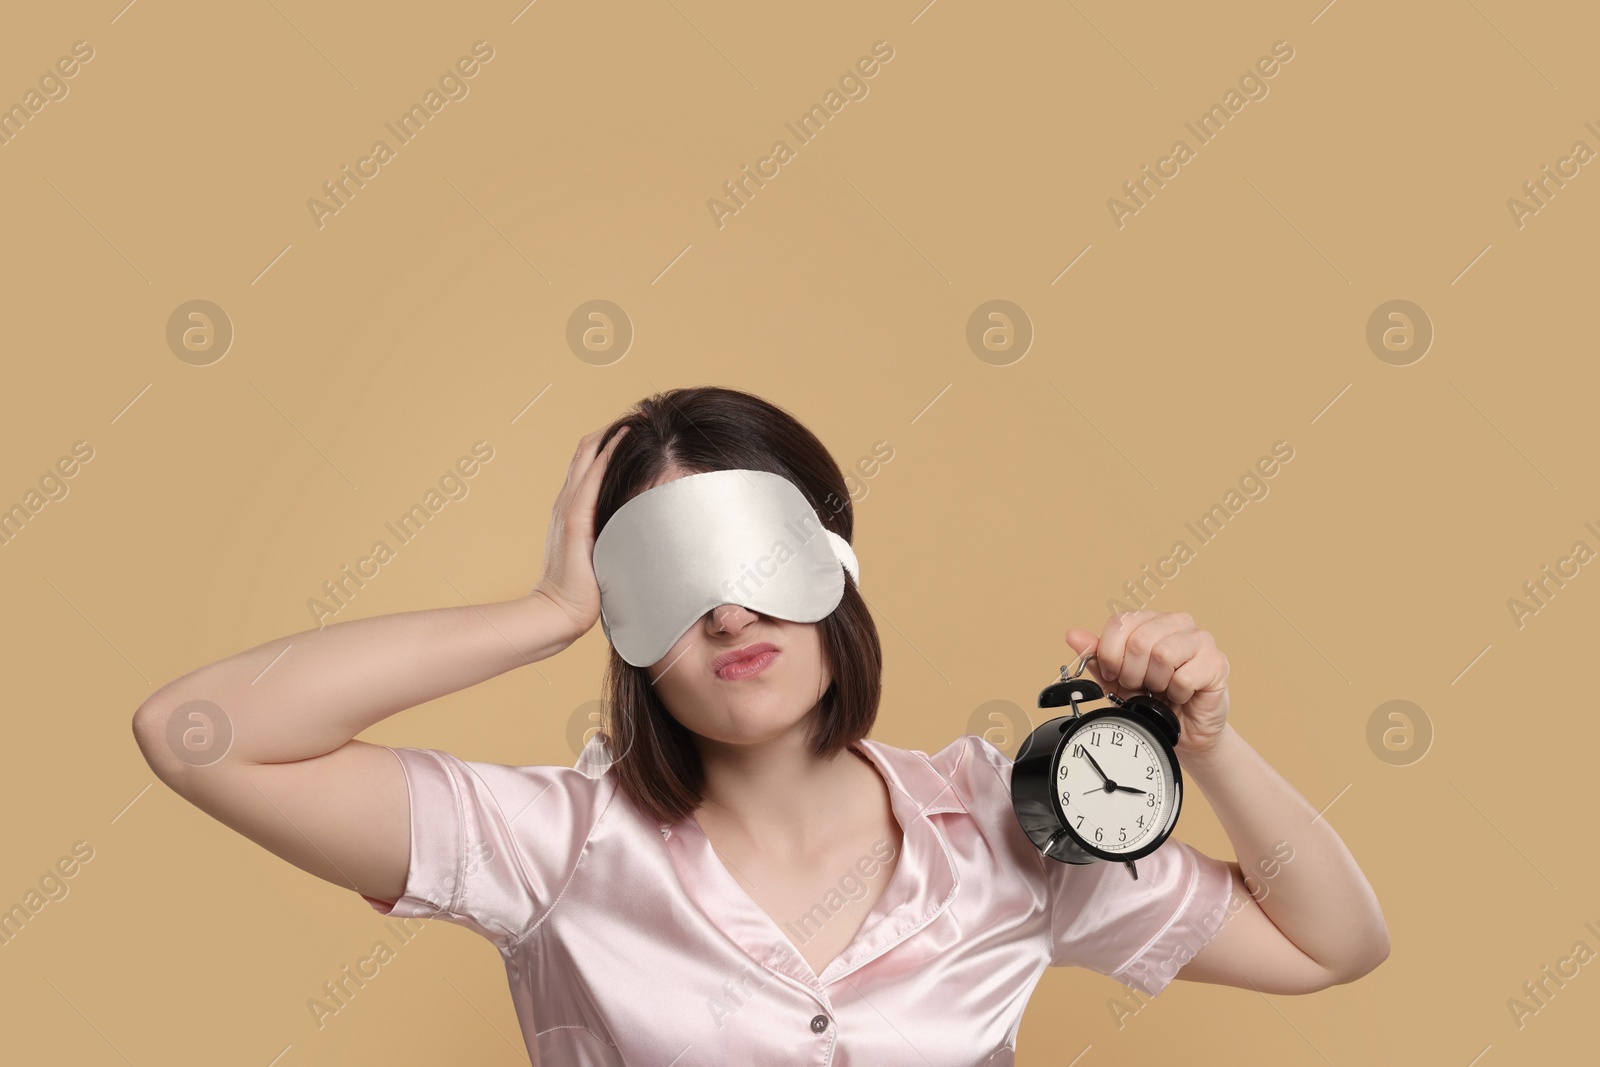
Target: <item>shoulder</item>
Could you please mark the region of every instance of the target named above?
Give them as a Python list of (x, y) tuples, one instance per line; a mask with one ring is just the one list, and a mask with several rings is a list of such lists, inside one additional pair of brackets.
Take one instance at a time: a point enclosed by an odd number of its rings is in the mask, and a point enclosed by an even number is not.
[(897, 770), (903, 788), (918, 809), (930, 815), (953, 866), (971, 887), (965, 906), (1017, 923), (1029, 921), (1028, 916), (1042, 913), (1050, 896), (1042, 856), (1029, 840), (1018, 819), (1010, 798), (1011, 759), (981, 736), (970, 734), (957, 737), (933, 752), (882, 746), (874, 753)]
[(873, 742), (880, 757), (898, 770), (901, 786), (929, 812), (955, 811), (965, 813), (982, 825), (985, 836), (1027, 843), (1011, 805), (1011, 759), (982, 736), (969, 734), (958, 737), (932, 753)]
[(421, 748), (393, 748), (405, 772), (414, 807), (451, 811), (478, 824), (505, 827), (520, 837), (552, 823), (568, 829), (591, 826), (603, 812), (615, 792), (615, 778), (580, 759), (578, 766), (544, 765), (520, 765), (464, 759), (449, 751)]
[(1009, 795), (1012, 759), (980, 735), (967, 734), (957, 737), (932, 754), (918, 749), (901, 749), (895, 751), (922, 761), (955, 785), (965, 799), (986, 796), (999, 786)]

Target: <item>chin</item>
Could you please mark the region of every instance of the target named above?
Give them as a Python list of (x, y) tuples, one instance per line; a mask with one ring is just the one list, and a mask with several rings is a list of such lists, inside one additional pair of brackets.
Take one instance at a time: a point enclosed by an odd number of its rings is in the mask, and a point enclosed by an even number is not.
[(802, 700), (795, 700), (782, 694), (759, 694), (753, 699), (724, 700), (712, 721), (683, 723), (692, 731), (708, 739), (727, 744), (760, 744), (780, 737), (803, 723), (812, 708)]

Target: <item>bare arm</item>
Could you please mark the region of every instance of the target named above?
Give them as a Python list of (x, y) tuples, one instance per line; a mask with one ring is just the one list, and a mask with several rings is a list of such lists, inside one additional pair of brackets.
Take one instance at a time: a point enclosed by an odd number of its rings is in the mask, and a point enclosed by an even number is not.
[(1188, 613), (1140, 610), (1112, 615), (1099, 639), (1086, 630), (1068, 630), (1067, 641), (1078, 653), (1095, 655), (1095, 673), (1107, 691), (1123, 698), (1139, 690), (1159, 694), (1180, 718), (1181, 730), (1177, 751), (1186, 774), (1199, 785), (1221, 821), (1238, 857), (1232, 866), (1233, 894), (1225, 924), (1176, 974), (1181, 979), (1254, 988), (1268, 993), (1304, 993), (1355, 980), (1378, 966), (1389, 955), (1389, 937), (1376, 895), (1337, 833), (1300, 793), (1243, 740), (1228, 721), (1227, 662), (1209, 633), (1197, 629)]
[(1185, 760), (1184, 770), (1199, 784), (1227, 833), (1235, 851), (1233, 915), (1222, 928), (1177, 974), (1180, 979), (1248, 987), (1271, 993), (1304, 993), (1357, 979), (1386, 959), (1391, 945), (1377, 897), (1347, 847), (1325, 817), (1228, 725), (1211, 752)]
[[(339, 623), (273, 641), (201, 668), (167, 684), (147, 699), (134, 716), (133, 732), (150, 767), (177, 793), (240, 833), (312, 874), (386, 901), (400, 897), (409, 865), (409, 806), (401, 765), (386, 748), (351, 739), (370, 725), (397, 712), (556, 653), (572, 641), (570, 619), (540, 594), (475, 608), (434, 609)], [(168, 718), (179, 713), (181, 727), (169, 733)]]
[(599, 431), (582, 438), (553, 511), (544, 575), (532, 594), (488, 605), (430, 609), (344, 622), (284, 637), (202, 667), (160, 687), (134, 713), (133, 732), (146, 761), (164, 783), (208, 814), (310, 873), (374, 898), (392, 901), (402, 895), (409, 867), (409, 800), (400, 763), (389, 749), (353, 739), (363, 730), (390, 715), (558, 653), (589, 629), (599, 612), (592, 570), (593, 506), (610, 448), (598, 450)]

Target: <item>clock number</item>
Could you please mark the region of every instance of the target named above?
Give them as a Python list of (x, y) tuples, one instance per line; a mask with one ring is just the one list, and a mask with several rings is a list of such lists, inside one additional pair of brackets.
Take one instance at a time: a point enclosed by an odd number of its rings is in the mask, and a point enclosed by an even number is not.
[(1116, 745), (1120, 747), (1122, 745), (1124, 734), (1120, 731), (1113, 731), (1112, 744)]
[(1142, 828), (1144, 825), (1144, 816), (1140, 816), (1137, 821), (1137, 825)]
[(1102, 839), (1102, 828), (1097, 828), (1095, 832), (1095, 841), (1099, 843)]
[(1100, 742), (1100, 734), (1096, 732), (1091, 735), (1091, 744), (1092, 744), (1098, 747)]
[(1147, 767), (1147, 780), (1153, 780), (1155, 771), (1154, 765)]
[(1068, 768), (1065, 764), (1059, 767), (1059, 778), (1064, 779), (1068, 776)]
[(1078, 818), (1077, 826), (1074, 828), (1081, 828), (1084, 818), (1084, 816), (1080, 814)]
[(1150, 792), (1147, 796), (1146, 806), (1151, 807), (1155, 807), (1155, 794)]
[(1136, 759), (1139, 753), (1140, 744), (1137, 740), (1133, 754)]
[(1084, 754), (1083, 745), (1075, 743), (1073, 747), (1072, 754), (1075, 758), (1082, 758)]
[(1125, 842), (1127, 837), (1125, 827), (1120, 827), (1119, 829), (1120, 831), (1119, 842)]
[(1062, 796), (1062, 805), (1065, 806), (1070, 804), (1070, 792), (1066, 791), (1063, 791)]

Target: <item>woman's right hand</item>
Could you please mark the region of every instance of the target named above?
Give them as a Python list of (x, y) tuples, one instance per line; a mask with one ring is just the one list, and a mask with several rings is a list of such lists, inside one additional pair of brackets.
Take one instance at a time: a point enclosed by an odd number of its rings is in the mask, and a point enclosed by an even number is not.
[(575, 639), (588, 631), (600, 617), (600, 596), (592, 560), (595, 531), (595, 509), (600, 483), (612, 452), (630, 427), (621, 428), (601, 451), (598, 446), (605, 428), (583, 436), (571, 461), (566, 480), (552, 508), (551, 522), (546, 540), (543, 575), (532, 591), (549, 599), (573, 621)]

